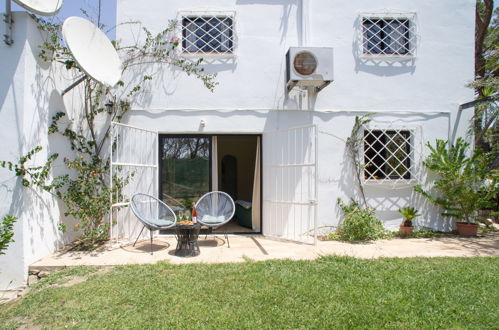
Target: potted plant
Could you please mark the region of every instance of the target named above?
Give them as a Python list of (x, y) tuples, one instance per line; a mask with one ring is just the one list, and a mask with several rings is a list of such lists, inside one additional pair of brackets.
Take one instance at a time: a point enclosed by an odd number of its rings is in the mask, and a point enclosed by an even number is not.
[(400, 229), (399, 230), (400, 236), (405, 237), (411, 235), (413, 231), (413, 225), (412, 220), (416, 217), (421, 215), (417, 213), (419, 211), (414, 208), (415, 207), (408, 207), (408, 206), (398, 210), (398, 211), (403, 217), (403, 221), (400, 225)]
[(489, 207), (499, 190), (498, 177), (494, 171), (490, 171), (491, 154), (482, 152), (479, 148), (470, 153), (468, 151), (469, 143), (465, 142), (463, 138), (458, 138), (455, 145), (449, 147), (448, 142), (443, 140), (436, 140), (435, 146), (427, 145), (430, 150), (430, 154), (423, 164), (438, 175), (433, 186), (438, 195), (434, 196), (417, 185), (414, 189), (434, 203), (442, 207), (444, 211), (441, 215), (452, 217), (457, 220), (456, 223), (458, 231), (461, 236), (476, 236), (478, 227), (476, 221), (479, 210)]

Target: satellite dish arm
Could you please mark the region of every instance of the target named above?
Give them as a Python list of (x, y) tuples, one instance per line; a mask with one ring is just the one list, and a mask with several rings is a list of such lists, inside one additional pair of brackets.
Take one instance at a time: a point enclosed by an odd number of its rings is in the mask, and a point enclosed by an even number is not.
[(63, 96), (68, 92), (77, 86), (81, 83), (86, 79), (89, 77), (86, 74), (74, 82), (65, 89), (64, 90), (61, 95), (62, 96)]

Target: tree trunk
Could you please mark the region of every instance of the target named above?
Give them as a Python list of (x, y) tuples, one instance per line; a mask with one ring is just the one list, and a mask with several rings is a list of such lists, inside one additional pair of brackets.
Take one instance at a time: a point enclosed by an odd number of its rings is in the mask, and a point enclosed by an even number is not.
[[(494, 0), (477, 0), (475, 11), (476, 22), (475, 29), (475, 79), (484, 78), (486, 73), (486, 66), (485, 68), (486, 60), (484, 54), (484, 44), (493, 13), (494, 9)], [(479, 133), (483, 130), (482, 125), (482, 111), (479, 107), (475, 107), (474, 114), (474, 130), (475, 136), (481, 136), (477, 139), (475, 139), (475, 145), (480, 147), (484, 150), (490, 150), (490, 146), (488, 144), (483, 138), (483, 134)], [(483, 88), (476, 88), (476, 92), (479, 98), (484, 96)]]
[[(476, 78), (481, 78), (485, 76), (485, 58), (483, 53), (484, 43), (491, 20), (494, 8), (494, 0), (483, 0), (484, 8), (484, 14), (482, 18), (480, 7), (477, 3), (481, 0), (477, 1), (475, 14), (476, 18), (475, 37), (475, 74)], [(481, 93), (480, 87), (477, 92)]]

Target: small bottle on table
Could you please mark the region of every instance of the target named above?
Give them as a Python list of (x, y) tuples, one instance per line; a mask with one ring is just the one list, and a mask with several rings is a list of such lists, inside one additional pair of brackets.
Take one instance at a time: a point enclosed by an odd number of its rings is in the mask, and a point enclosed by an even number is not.
[(192, 202), (192, 223), (195, 224), (197, 223), (197, 214), (195, 204), (196, 203)]

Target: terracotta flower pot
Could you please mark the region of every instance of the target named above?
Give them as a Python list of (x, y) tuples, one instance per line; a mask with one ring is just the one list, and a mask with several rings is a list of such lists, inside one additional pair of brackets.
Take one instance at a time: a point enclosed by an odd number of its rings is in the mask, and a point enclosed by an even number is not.
[(478, 224), (473, 223), (461, 222), (457, 222), (457, 229), (460, 236), (468, 237), (471, 236), (477, 236), (478, 226)]
[(406, 237), (411, 235), (413, 231), (413, 226), (404, 226), (404, 224), (401, 224), (399, 229), (399, 233), (401, 237)]

